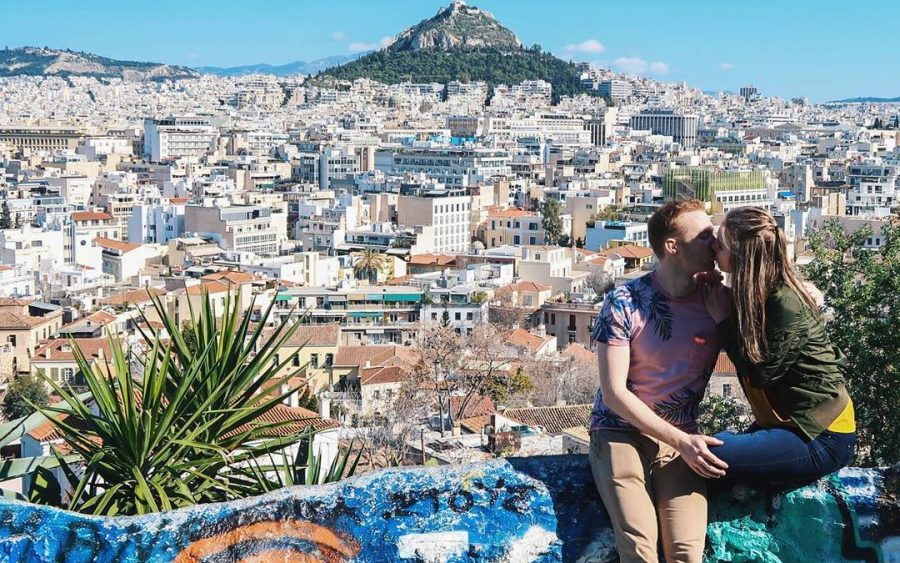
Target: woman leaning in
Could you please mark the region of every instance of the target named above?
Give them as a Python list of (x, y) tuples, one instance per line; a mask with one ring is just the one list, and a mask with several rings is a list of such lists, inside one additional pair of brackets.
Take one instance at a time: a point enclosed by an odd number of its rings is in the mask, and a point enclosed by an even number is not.
[(737, 373), (755, 418), (754, 424), (744, 433), (725, 432), (715, 436), (725, 443), (711, 450), (728, 465), (727, 478), (760, 480), (779, 483), (793, 483), (815, 480), (846, 465), (852, 457), (856, 440), (853, 404), (846, 390), (843, 372), (843, 354), (829, 341), (817, 304), (810, 292), (817, 291), (800, 277), (786, 251), (785, 235), (768, 212), (760, 208), (746, 207), (730, 211), (720, 227), (713, 248), (719, 269), (730, 275), (730, 290), (722, 285), (711, 285), (707, 289), (705, 302), (729, 357), (737, 368)]

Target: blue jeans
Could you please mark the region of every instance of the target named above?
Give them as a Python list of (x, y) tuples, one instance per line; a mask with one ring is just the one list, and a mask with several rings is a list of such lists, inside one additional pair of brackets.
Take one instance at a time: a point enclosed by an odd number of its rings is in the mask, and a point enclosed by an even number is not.
[(723, 441), (723, 445), (710, 448), (712, 453), (727, 463), (726, 479), (762, 481), (772, 484), (801, 483), (814, 481), (847, 465), (853, 456), (856, 440), (856, 433), (835, 433), (827, 430), (811, 441), (797, 430), (782, 428), (762, 428), (753, 426), (743, 433), (723, 432), (714, 436)]

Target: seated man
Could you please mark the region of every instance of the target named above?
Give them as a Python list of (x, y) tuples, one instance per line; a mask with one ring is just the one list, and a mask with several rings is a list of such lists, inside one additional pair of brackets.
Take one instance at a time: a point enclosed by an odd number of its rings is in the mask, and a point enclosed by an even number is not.
[(704, 478), (724, 475), (725, 465), (710, 452), (708, 446), (721, 443), (713, 438), (696, 434), (698, 408), (720, 349), (715, 323), (706, 310), (695, 275), (713, 269), (713, 227), (701, 201), (684, 200), (666, 204), (649, 219), (648, 236), (659, 264), (655, 272), (649, 273), (609, 292), (594, 327), (593, 338), (598, 344), (600, 384), (590, 422), (591, 439), (590, 460), (594, 479), (613, 526), (621, 562), (658, 562), (657, 545), (660, 534), (666, 562), (701, 562), (708, 520)]

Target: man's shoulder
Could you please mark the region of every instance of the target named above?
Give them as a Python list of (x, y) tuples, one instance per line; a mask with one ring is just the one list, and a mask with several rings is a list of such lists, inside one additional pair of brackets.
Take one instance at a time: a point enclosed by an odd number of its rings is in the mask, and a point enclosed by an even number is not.
[(630, 299), (644, 295), (649, 291), (654, 291), (651, 279), (652, 272), (647, 274), (633, 279), (625, 283), (610, 290), (607, 294), (607, 298), (616, 299), (621, 299), (625, 298)]

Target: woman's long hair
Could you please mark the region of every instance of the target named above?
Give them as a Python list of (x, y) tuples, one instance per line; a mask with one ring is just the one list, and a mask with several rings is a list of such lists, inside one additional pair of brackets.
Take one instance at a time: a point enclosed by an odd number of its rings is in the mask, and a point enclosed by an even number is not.
[(818, 306), (804, 286), (804, 282), (787, 253), (785, 234), (778, 226), (770, 213), (759, 207), (740, 207), (729, 212), (724, 220), (725, 234), (724, 239), (730, 250), (732, 265), (731, 282), (733, 298), (733, 306), (741, 336), (740, 345), (745, 357), (754, 363), (762, 362), (768, 350), (765, 333), (766, 325), (766, 303), (768, 298), (777, 287), (784, 285), (795, 291), (812, 312), (818, 311)]

